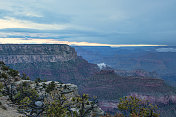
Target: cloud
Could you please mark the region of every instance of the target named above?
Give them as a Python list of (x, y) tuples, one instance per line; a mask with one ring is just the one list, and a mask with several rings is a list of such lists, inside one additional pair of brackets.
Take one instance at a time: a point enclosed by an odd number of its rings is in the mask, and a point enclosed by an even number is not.
[(36, 12), (32, 11), (34, 12), (27, 10), (28, 11), (22, 10), (18, 11), (18, 10), (14, 12), (15, 11), (12, 11), (0, 9), (0, 18), (5, 19), (7, 18), (5, 17), (9, 17), (19, 20), (23, 20), (32, 22), (36, 23), (45, 24), (63, 24), (67, 23), (71, 21), (71, 18), (69, 16), (62, 14), (50, 12), (46, 10), (39, 11), (41, 12), (39, 13)]
[[(81, 0), (19, 0), (0, 0), (0, 33), (5, 34), (0, 37), (14, 37), (23, 38), (27, 37), (32, 38), (59, 39), (63, 38), (63, 41), (76, 42), (102, 43), (117, 44), (138, 44), (145, 43), (143, 44), (170, 45), (175, 45), (176, 43), (175, 39), (176, 35), (175, 31), (176, 29), (176, 6), (175, 8), (176, 2), (175, 0), (154, 0), (156, 1), (150, 0), (96, 0), (89, 0), (87, 1)], [(31, 37), (31, 33), (38, 33)], [(19, 35), (12, 35), (17, 33)], [(5, 35), (9, 35), (11, 36), (3, 36)]]
[(28, 28), (39, 29), (44, 30), (44, 29), (48, 30), (50, 29), (55, 30), (53, 29), (58, 30), (65, 29), (69, 27), (70, 26), (63, 24), (65, 25), (53, 24), (41, 24), (28, 21), (23, 20), (19, 20), (9, 17), (4, 18), (6, 19), (0, 19), (0, 29), (13, 28)]
[(3, 44), (64, 44), (78, 46), (104, 46), (119, 47), (131, 47), (135, 46), (133, 47), (138, 46), (167, 46), (165, 45), (154, 45), (140, 44), (136, 45), (136, 44), (131, 45), (113, 44), (105, 44), (97, 43), (81, 42), (74, 42), (64, 41), (60, 41), (52, 39), (34, 39), (26, 38), (28, 39), (20, 38), (0, 38), (0, 43)]

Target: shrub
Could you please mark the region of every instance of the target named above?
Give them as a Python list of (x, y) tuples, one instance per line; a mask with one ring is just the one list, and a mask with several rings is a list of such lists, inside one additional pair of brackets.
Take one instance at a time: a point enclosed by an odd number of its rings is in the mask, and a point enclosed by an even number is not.
[(1, 73), (1, 76), (0, 77), (6, 79), (8, 79), (8, 77), (6, 73)]
[(83, 117), (89, 115), (94, 108), (95, 104), (97, 104), (97, 98), (96, 97), (94, 98), (93, 99), (90, 103), (89, 98), (90, 97), (86, 94), (82, 94), (84, 95), (72, 98), (72, 101), (76, 103), (77, 104), (75, 104), (77, 109), (79, 110), (77, 114), (77, 112), (75, 113), (77, 117), (78, 116)]
[(36, 83), (40, 83), (42, 80), (40, 78), (36, 78), (35, 81)]
[(23, 72), (21, 79), (26, 80), (30, 80), (29, 76), (28, 76), (24, 73)]
[(10, 71), (8, 73), (10, 76), (14, 77), (19, 75), (19, 72), (17, 70), (9, 69)]
[(24, 109), (26, 109), (31, 102), (32, 102), (30, 98), (28, 97), (23, 98), (20, 102), (20, 106)]
[(9, 67), (5, 65), (4, 66), (3, 64), (1, 69), (4, 71), (10, 70), (9, 69)]
[(56, 100), (54, 101), (50, 104), (48, 105), (47, 109), (46, 113), (47, 111), (47, 116), (50, 117), (66, 117), (68, 110), (65, 108), (63, 106), (60, 101), (61, 100)]
[(44, 83), (42, 83), (42, 87), (45, 89), (46, 88), (46, 84)]
[(55, 89), (55, 82), (53, 81), (49, 84), (48, 85), (46, 89), (46, 92), (49, 93)]
[(2, 82), (0, 82), (0, 92), (1, 92), (4, 86)]
[(2, 61), (0, 61), (0, 65), (4, 65), (6, 64)]
[(157, 117), (160, 115), (157, 112), (157, 108), (158, 108), (155, 104), (155, 106), (149, 103), (148, 101), (139, 99), (135, 97), (130, 96), (130, 97), (121, 98), (119, 103), (118, 105), (118, 109), (125, 115), (123, 116), (128, 116), (137, 117), (139, 116), (142, 117), (140, 116), (145, 117)]
[(23, 87), (22, 89), (18, 91), (18, 92), (14, 97), (15, 101), (20, 104), (21, 100), (22, 100), (27, 97), (31, 99), (32, 100), (36, 99), (39, 95), (38, 94), (36, 90), (31, 88), (25, 88)]

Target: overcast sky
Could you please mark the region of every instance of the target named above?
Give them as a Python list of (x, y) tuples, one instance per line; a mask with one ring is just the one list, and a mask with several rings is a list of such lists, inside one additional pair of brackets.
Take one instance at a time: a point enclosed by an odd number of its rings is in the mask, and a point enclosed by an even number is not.
[(132, 45), (140, 44), (143, 45), (176, 45), (176, 0), (0, 0), (0, 43), (65, 43), (71, 45), (115, 45), (123, 44)]

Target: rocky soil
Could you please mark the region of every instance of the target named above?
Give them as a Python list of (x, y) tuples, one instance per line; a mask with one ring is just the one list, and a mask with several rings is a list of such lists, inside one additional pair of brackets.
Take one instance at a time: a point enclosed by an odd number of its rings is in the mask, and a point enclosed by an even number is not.
[(1, 98), (0, 96), (0, 103), (1, 101), (2, 105), (0, 105), (0, 117), (23, 117), (26, 115), (20, 114), (17, 110), (17, 106), (11, 103), (6, 96), (2, 96)]

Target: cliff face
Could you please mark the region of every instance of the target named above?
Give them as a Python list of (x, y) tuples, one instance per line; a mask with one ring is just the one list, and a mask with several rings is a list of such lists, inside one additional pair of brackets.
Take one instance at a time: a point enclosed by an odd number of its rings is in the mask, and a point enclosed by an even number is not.
[(88, 62), (80, 57), (78, 57), (76, 52), (75, 49), (67, 45), (59, 44), (41, 44), (37, 45), (31, 44), (22, 44), (24, 45), (19, 44), (11, 45), (13, 44), (8, 44), (6, 45), (0, 45), (0, 61), (2, 61), (6, 64), (14, 69), (16, 69), (22, 73), (26, 73), (27, 75), (31, 77), (31, 79), (40, 78), (49, 80), (60, 81), (65, 83), (69, 82), (74, 83), (78, 83), (80, 80), (88, 77), (95, 72), (99, 70), (99, 69), (97, 65), (88, 63)]
[(84, 79), (83, 84), (83, 88), (79, 89), (81, 90), (81, 92), (87, 93), (93, 96), (94, 95), (98, 95), (99, 99), (106, 100), (106, 99), (113, 100), (119, 99), (121, 97), (129, 95), (132, 93), (136, 92), (136, 93), (147, 96), (153, 96), (155, 97), (160, 96), (164, 96), (166, 95), (171, 96), (172, 95), (176, 96), (176, 92), (175, 88), (170, 87), (167, 85), (166, 85), (164, 81), (160, 79), (151, 78), (135, 77), (121, 77), (114, 73), (106, 73), (102, 74), (102, 73), (100, 74), (96, 74), (92, 76), (92, 77), (88, 79)]
[[(110, 66), (114, 69), (118, 70), (126, 70), (131, 71), (127, 73), (126, 71), (124, 73), (120, 71), (117, 72), (121, 74), (119, 75), (130, 75), (135, 74), (139, 75), (136, 71), (136, 73), (132, 70), (142, 69), (150, 73), (149, 75), (151, 75), (155, 77), (159, 77), (167, 81), (170, 85), (175, 87), (176, 85), (176, 58), (176, 52), (172, 51), (169, 51), (169, 49), (173, 50), (176, 49), (176, 46), (158, 47), (121, 47), (117, 48), (105, 47), (92, 47), (80, 46), (82, 47), (77, 46), (75, 48), (78, 54), (88, 61), (95, 64), (104, 63)], [(141, 75), (146, 75), (148, 74), (142, 74), (144, 73), (140, 74)]]
[(10, 45), (0, 45), (0, 61), (4, 61), (7, 64), (25, 63), (42, 62), (63, 62), (71, 60), (75, 60), (77, 56), (76, 52), (75, 52), (74, 48), (71, 47), (67, 45), (20, 45), (22, 44), (18, 45), (19, 44), (12, 45), (8, 44)]

